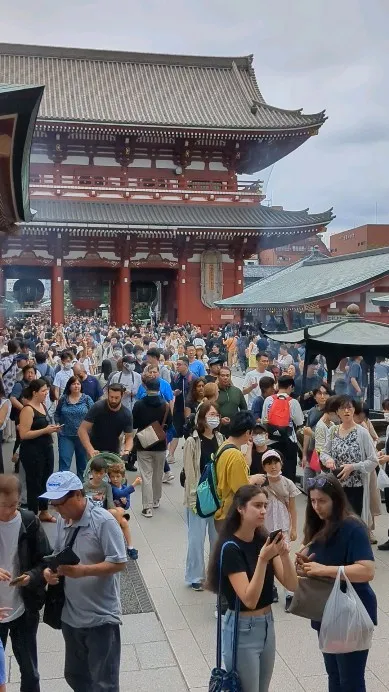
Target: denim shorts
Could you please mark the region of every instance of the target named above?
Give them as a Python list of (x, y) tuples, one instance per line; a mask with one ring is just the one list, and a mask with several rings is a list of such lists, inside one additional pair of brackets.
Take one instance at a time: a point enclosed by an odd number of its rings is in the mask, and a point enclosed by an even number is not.
[(7, 683), (6, 669), (5, 654), (3, 646), (1, 639), (0, 640), (0, 685), (3, 685)]

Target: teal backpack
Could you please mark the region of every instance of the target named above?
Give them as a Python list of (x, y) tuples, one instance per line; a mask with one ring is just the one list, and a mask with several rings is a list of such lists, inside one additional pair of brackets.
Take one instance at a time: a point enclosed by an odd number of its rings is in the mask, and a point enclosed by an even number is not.
[(208, 464), (207, 463), (200, 477), (196, 492), (196, 513), (202, 518), (212, 517), (221, 506), (221, 501), (217, 491), (217, 484), (216, 465), (219, 458), (224, 451), (232, 448), (237, 449), (236, 445), (228, 444), (219, 449)]

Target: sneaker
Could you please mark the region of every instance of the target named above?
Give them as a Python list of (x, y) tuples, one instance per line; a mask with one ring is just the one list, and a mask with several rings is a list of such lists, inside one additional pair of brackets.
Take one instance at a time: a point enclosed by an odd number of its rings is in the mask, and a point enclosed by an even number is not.
[(272, 592), (273, 601), (271, 602), (275, 603), (278, 603), (279, 601), (278, 591), (276, 586), (274, 584), (273, 589), (273, 594)]
[(129, 558), (133, 560), (137, 560), (138, 558), (138, 550), (134, 548), (127, 548), (127, 553)]
[(142, 515), (147, 518), (151, 518), (153, 515), (152, 509), (148, 508), (142, 510)]
[(157, 509), (158, 508), (160, 507), (160, 501), (156, 501), (154, 502), (153, 503), (153, 508)]
[(169, 453), (166, 460), (169, 465), (175, 463), (175, 458), (171, 455)]
[(293, 597), (294, 596), (289, 595), (287, 596), (286, 597), (285, 608), (285, 612), (289, 612), (289, 608), (291, 604)]
[(378, 550), (387, 551), (389, 550), (389, 539), (384, 543), (382, 544), (377, 546)]
[(203, 586), (201, 582), (196, 582), (198, 583), (192, 583), (191, 586), (192, 590), (199, 592), (205, 591), (204, 590)]
[(163, 474), (163, 478), (162, 482), (164, 483), (168, 483), (173, 481), (175, 477), (173, 473), (169, 471), (170, 472), (166, 472)]
[(373, 532), (374, 531), (370, 531), (369, 534), (370, 543), (371, 545), (375, 545), (379, 542), (378, 541)]

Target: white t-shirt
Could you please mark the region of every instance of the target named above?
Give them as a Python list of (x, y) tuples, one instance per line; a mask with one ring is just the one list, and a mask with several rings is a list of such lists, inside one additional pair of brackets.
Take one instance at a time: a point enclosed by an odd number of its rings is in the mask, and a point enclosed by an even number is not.
[(248, 393), (248, 408), (251, 409), (254, 401), (256, 397), (261, 396), (261, 391), (259, 385), (260, 380), (264, 377), (271, 377), (274, 381), (274, 376), (272, 372), (266, 370), (262, 373), (258, 372), (258, 370), (251, 370), (246, 374), (243, 385), (243, 389), (244, 389), (255, 383), (257, 384), (256, 388)]
[(122, 372), (117, 372), (113, 374), (110, 380), (110, 384), (119, 383), (126, 387), (126, 391), (123, 398), (123, 405), (128, 409), (132, 410), (134, 404), (136, 399), (136, 395), (141, 384), (142, 384), (141, 375), (135, 371), (131, 372), (127, 372), (123, 370)]
[[(12, 578), (19, 576), (20, 570), (18, 555), (18, 541), (22, 521), (21, 515), (18, 511), (16, 516), (8, 522), (0, 521), (0, 564), (2, 569), (6, 570), (11, 574)], [(25, 609), (23, 600), (21, 594), (21, 587), (10, 587), (8, 582), (0, 582), (0, 603), (2, 607), (7, 607), (12, 608), (12, 612), (1, 622), (9, 622), (17, 619), (23, 614)]]
[(56, 373), (54, 381), (54, 386), (59, 388), (59, 395), (62, 396), (67, 383), (70, 378), (74, 374), (72, 369), (66, 370), (62, 368)]
[[(302, 426), (304, 422), (304, 415), (302, 411), (301, 407), (299, 403), (296, 399), (291, 398), (289, 402), (291, 421), (294, 425), (290, 425), (290, 432), (289, 437), (292, 441), (297, 442), (297, 438), (294, 426), (297, 428)], [(270, 396), (265, 399), (263, 407), (262, 416), (262, 422), (267, 424), (268, 418), (269, 410), (274, 400), (272, 396)]]

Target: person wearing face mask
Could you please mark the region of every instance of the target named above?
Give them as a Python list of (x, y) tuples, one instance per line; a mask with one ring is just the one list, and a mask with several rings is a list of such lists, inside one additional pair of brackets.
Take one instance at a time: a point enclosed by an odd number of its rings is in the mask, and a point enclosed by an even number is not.
[[(252, 440), (249, 440), (247, 445), (246, 460), (251, 474), (264, 474), (262, 463), (262, 456), (268, 449), (269, 440), (266, 428), (261, 424), (257, 423), (253, 430)], [(265, 475), (263, 479), (265, 482)]]
[(55, 389), (55, 395), (58, 400), (64, 392), (67, 382), (73, 374), (72, 365), (73, 367), (73, 357), (71, 353), (65, 350), (61, 355), (61, 369), (56, 373), (53, 384)]
[(185, 442), (183, 455), (184, 475), (185, 479), (184, 490), (184, 504), (186, 508), (188, 532), (188, 544), (185, 575), (185, 581), (194, 591), (202, 591), (205, 574), (204, 548), (207, 531), (211, 550), (217, 537), (213, 517), (201, 518), (196, 511), (196, 490), (201, 475), (206, 465), (211, 459), (223, 441), (223, 437), (217, 430), (220, 424), (220, 417), (217, 407), (209, 401), (205, 401), (200, 405), (196, 414), (195, 431)]
[(123, 399), (123, 405), (132, 411), (141, 383), (142, 385), (141, 375), (135, 371), (135, 358), (131, 353), (130, 355), (124, 356), (122, 360), (122, 370), (113, 374), (110, 380), (111, 383), (121, 383), (126, 389)]
[[(278, 529), (282, 530), (284, 540), (289, 544), (297, 539), (297, 513), (295, 499), (301, 492), (292, 481), (282, 475), (283, 458), (281, 454), (275, 450), (267, 450), (262, 457), (262, 465), (267, 478), (266, 485), (268, 492), (268, 505), (265, 520), (265, 526), (269, 533)], [(292, 600), (293, 593), (285, 589), (285, 610), (287, 613)], [(273, 602), (278, 600), (278, 594), (276, 590), (273, 593)]]

